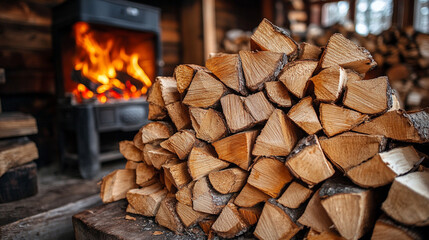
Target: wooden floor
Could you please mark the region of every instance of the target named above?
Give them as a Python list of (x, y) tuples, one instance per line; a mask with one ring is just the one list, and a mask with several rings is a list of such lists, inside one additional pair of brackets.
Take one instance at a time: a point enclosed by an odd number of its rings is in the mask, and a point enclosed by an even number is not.
[(78, 174), (76, 169), (65, 171), (59, 171), (56, 166), (39, 170), (38, 175), (38, 194), (28, 198), (13, 202), (0, 204), (0, 239), (74, 239), (74, 234), (72, 224), (72, 216), (77, 213), (102, 204), (98, 194), (100, 189), (97, 184), (103, 176), (118, 168), (123, 168), (125, 164), (125, 160), (121, 160), (103, 164), (102, 169), (98, 175), (94, 180), (84, 180)]

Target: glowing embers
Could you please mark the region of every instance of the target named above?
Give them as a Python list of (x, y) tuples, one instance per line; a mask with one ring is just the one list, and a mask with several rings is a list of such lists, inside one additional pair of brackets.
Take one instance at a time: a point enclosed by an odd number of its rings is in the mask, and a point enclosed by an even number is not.
[(73, 91), (76, 102), (81, 103), (87, 101), (97, 100), (101, 103), (105, 103), (111, 99), (122, 99), (127, 100), (131, 98), (138, 98), (146, 94), (148, 88), (152, 85), (152, 81), (143, 69), (146, 59), (143, 55), (145, 53), (138, 46), (132, 47), (128, 38), (119, 36), (105, 32), (91, 30), (90, 26), (86, 23), (82, 22), (77, 22), (73, 28), (73, 33), (76, 44), (76, 49), (73, 60), (72, 80), (78, 83), (77, 87)]

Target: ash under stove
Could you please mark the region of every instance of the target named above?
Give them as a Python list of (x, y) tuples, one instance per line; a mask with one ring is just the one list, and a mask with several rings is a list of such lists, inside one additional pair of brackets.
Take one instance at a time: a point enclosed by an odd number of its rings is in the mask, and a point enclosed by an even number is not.
[(58, 97), (59, 127), (58, 125), (60, 157), (63, 164), (67, 165), (71, 162), (78, 162), (81, 175), (85, 178), (94, 178), (99, 171), (101, 162), (122, 158), (118, 150), (118, 142), (125, 139), (129, 139), (147, 122), (148, 106), (146, 99), (146, 93), (155, 77), (162, 74), (161, 70), (163, 63), (161, 59), (160, 30), (159, 24), (160, 12), (158, 8), (126, 1), (110, 0), (80, 0), (66, 2), (53, 9), (53, 45), (55, 61), (56, 81), (56, 93)]

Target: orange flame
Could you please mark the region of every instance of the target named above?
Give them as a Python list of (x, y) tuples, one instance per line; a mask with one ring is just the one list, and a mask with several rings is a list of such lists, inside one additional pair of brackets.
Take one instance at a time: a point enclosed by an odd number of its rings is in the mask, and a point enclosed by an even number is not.
[(117, 47), (120, 43), (114, 39), (97, 39), (95, 32), (91, 30), (89, 25), (84, 22), (79, 22), (74, 25), (73, 30), (77, 49), (77, 53), (74, 58), (74, 70), (80, 71), (83, 76), (94, 83), (95, 89), (90, 89), (82, 83), (78, 84), (76, 88), (73, 92), (78, 102), (82, 102), (85, 99), (96, 99), (101, 103), (107, 102), (109, 98), (122, 99), (138, 98), (146, 93), (148, 88), (152, 85), (152, 82), (139, 63), (141, 56), (137, 53), (128, 54), (123, 46)]

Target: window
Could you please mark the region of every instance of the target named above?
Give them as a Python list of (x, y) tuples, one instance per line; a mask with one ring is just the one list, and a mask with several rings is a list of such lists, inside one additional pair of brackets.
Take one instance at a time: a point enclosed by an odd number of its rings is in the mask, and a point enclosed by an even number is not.
[(379, 34), (383, 31), (387, 29), (391, 26), (392, 15), (393, 11), (393, 4), (392, 0), (356, 0), (356, 13), (355, 20), (356, 24), (355, 26), (356, 32), (362, 35), (375, 34)]
[(417, 0), (415, 6), (415, 13), (414, 26), (417, 31), (425, 33), (429, 33), (429, 0)]
[(322, 8), (322, 26), (327, 27), (331, 26), (337, 23), (344, 24), (347, 22), (348, 18), (349, 2), (347, 1), (338, 1), (340, 2), (328, 3), (324, 4)]

